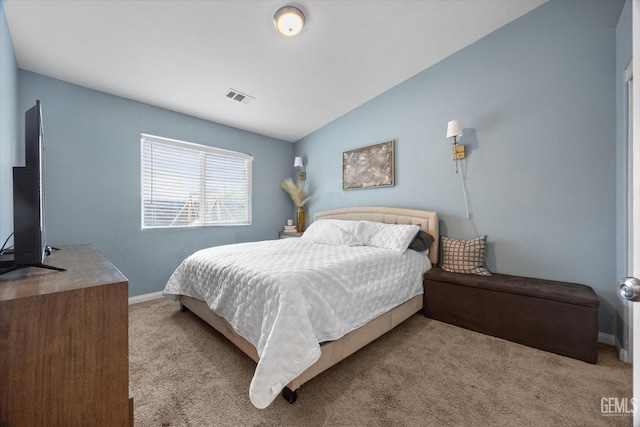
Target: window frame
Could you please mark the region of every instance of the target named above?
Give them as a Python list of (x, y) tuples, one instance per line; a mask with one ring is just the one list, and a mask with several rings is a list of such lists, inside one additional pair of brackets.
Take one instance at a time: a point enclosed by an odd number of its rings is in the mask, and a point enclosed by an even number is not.
[[(141, 180), (140, 184), (141, 222), (141, 230), (174, 229), (221, 227), (252, 226), (252, 187), (253, 165), (253, 156), (249, 154), (191, 142), (183, 141), (144, 133), (140, 133), (140, 174)], [(145, 225), (145, 184), (150, 184), (145, 182), (145, 143), (162, 145), (170, 147), (174, 147), (203, 155), (210, 154), (244, 160), (245, 172), (246, 175), (244, 181), (246, 192), (241, 193), (246, 200), (246, 205), (247, 217), (245, 221), (210, 223), (191, 225)], [(200, 186), (199, 192), (202, 192), (202, 183), (207, 181), (207, 167), (198, 171)], [(207, 159), (204, 156), (200, 161)], [(203, 212), (199, 211), (199, 217)]]

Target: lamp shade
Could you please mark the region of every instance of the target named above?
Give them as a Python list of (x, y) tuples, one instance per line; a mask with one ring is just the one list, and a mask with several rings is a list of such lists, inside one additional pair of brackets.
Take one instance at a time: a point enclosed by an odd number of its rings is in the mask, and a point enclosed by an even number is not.
[(303, 162), (301, 157), (295, 157), (294, 163), (294, 167), (298, 168), (302, 168), (303, 166)]
[(292, 6), (286, 6), (279, 9), (274, 16), (274, 21), (276, 28), (280, 34), (289, 37), (297, 35), (303, 29), (305, 22), (305, 17), (301, 10)]
[(462, 129), (459, 122), (457, 120), (453, 120), (448, 122), (448, 124), (446, 138), (458, 137), (463, 135)]

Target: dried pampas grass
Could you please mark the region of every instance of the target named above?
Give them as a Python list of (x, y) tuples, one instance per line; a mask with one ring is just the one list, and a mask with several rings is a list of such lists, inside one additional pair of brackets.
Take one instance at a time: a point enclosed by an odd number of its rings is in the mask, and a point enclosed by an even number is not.
[(296, 207), (303, 207), (311, 198), (311, 196), (307, 196), (305, 192), (304, 186), (300, 180), (295, 181), (291, 178), (287, 178), (280, 183), (280, 187), (289, 194)]

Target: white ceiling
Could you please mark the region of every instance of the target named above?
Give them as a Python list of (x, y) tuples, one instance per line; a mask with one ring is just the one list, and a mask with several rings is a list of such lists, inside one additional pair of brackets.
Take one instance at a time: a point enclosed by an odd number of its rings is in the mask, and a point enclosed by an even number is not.
[[(236, 0), (230, 1), (160, 0), (109, 0), (3, 0), (4, 7), (19, 68), (112, 94), (287, 141), (295, 142), (333, 120), (542, 4), (545, 0), (414, 0), (410, 1), (336, 0)], [(297, 6), (305, 13), (307, 21), (303, 32), (295, 38), (287, 38), (274, 31), (273, 16), (279, 8), (288, 4)], [(224, 97), (230, 87), (255, 97), (251, 103), (243, 104)]]

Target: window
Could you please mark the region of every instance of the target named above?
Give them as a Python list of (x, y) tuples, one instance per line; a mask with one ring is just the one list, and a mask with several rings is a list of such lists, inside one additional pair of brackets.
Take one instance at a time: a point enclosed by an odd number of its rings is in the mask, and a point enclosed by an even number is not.
[(142, 229), (208, 226), (251, 225), (251, 182), (252, 156), (242, 153), (149, 135), (141, 134), (142, 208)]

